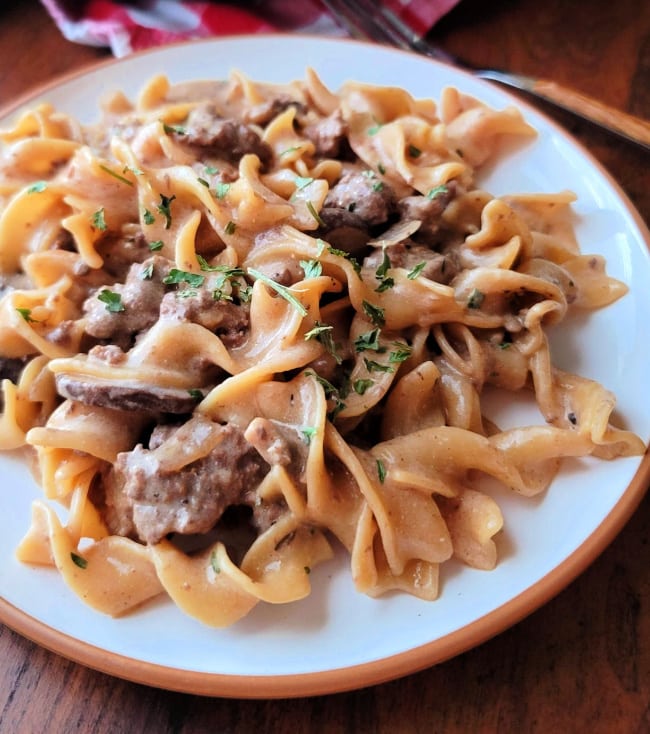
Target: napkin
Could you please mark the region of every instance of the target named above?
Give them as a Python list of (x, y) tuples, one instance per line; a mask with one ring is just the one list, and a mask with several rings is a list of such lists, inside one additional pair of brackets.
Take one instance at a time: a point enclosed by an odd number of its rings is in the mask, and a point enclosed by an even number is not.
[[(226, 35), (281, 31), (289, 31), (314, 34), (345, 36), (347, 31), (340, 27), (318, 0), (254, 0), (244, 3), (197, 2), (174, 0), (137, 0), (130, 2), (107, 0), (41, 0), (62, 33), (68, 40), (89, 45), (109, 47), (116, 57), (125, 56), (135, 51), (180, 41)], [(388, 7), (418, 34), (423, 35), (460, 0), (386, 0), (382, 3)]]

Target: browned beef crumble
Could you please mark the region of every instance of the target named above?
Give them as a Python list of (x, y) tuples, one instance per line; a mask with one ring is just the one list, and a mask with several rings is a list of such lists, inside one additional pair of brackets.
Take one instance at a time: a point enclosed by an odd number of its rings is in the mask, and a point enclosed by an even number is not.
[(344, 174), (339, 180), (329, 191), (324, 202), (324, 208), (342, 209), (353, 213), (369, 227), (385, 224), (396, 211), (397, 203), (395, 192), (388, 184), (383, 182), (370, 171), (359, 172), (351, 171)]
[[(112, 533), (134, 538), (146, 543), (156, 543), (170, 533), (192, 534), (210, 532), (228, 506), (253, 503), (254, 491), (268, 470), (268, 465), (259, 454), (245, 439), (241, 430), (230, 424), (221, 425), (201, 416), (195, 416), (169, 434), (156, 450), (146, 449), (140, 444), (131, 451), (119, 454), (114, 465), (108, 468), (101, 479), (103, 494), (103, 515)], [(205, 443), (216, 444), (208, 454), (178, 470), (165, 468), (165, 448), (174, 455), (182, 452), (184, 445)]]
[(269, 145), (263, 141), (257, 131), (251, 126), (232, 119), (222, 118), (213, 106), (206, 104), (198, 107), (190, 112), (187, 122), (183, 127), (183, 133), (175, 135), (180, 142), (203, 149), (207, 154), (233, 162), (237, 162), (246, 154), (256, 154), (264, 167), (271, 161), (273, 153)]

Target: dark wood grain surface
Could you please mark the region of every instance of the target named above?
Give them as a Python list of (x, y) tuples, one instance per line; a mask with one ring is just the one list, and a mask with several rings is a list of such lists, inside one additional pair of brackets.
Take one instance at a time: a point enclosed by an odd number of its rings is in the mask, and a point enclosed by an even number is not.
[[(312, 698), (268, 701), (230, 700), (171, 693), (127, 682), (90, 670), (39, 647), (0, 625), (0, 732), (24, 734), (35, 732), (167, 732), (288, 733), (443, 732), (447, 734), (483, 732), (557, 732), (643, 734), (650, 730), (650, 496), (646, 498), (616, 540), (588, 570), (555, 599), (508, 631), (452, 660), (405, 678), (359, 691)], [(475, 63), (549, 77), (643, 117), (650, 118), (650, 3), (633, 0), (595, 0), (585, 3), (560, 0), (503, 0), (499, 3), (465, 0), (433, 30), (432, 38), (451, 51)], [(0, 105), (66, 71), (108, 56), (108, 52), (66, 42), (36, 0), (0, 4)], [(542, 109), (568, 128), (614, 176), (632, 200), (646, 223), (650, 222), (650, 155), (546, 105)]]

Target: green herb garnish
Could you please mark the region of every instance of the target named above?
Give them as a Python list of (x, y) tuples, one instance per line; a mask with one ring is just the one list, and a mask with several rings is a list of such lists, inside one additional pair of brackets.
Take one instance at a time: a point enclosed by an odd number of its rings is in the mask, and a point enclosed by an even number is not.
[(307, 310), (303, 305), (291, 292), (288, 288), (274, 281), (268, 276), (257, 270), (249, 268), (248, 273), (251, 277), (261, 281), (274, 290), (279, 295), (292, 305), (298, 312), (303, 317), (307, 315)]
[(34, 183), (27, 188), (27, 194), (37, 193), (41, 193), (46, 189), (48, 185), (46, 181), (41, 180)]
[(315, 260), (306, 261), (302, 260), (298, 262), (303, 269), (306, 280), (307, 279), (318, 277), (322, 274), (322, 265), (319, 261)]
[(165, 229), (170, 229), (172, 221), (171, 208), (171, 203), (176, 199), (175, 195), (168, 197), (160, 193), (160, 203), (157, 207), (158, 212), (165, 217)]
[(381, 347), (380, 348), (379, 338), (380, 330), (377, 328), (373, 330), (360, 335), (355, 340), (354, 344), (356, 352), (360, 352), (368, 350), (373, 351), (380, 351)]
[(410, 270), (407, 274), (407, 278), (410, 280), (414, 280), (419, 277), (423, 270), (426, 265), (425, 261), (419, 263)]
[(306, 426), (308, 427), (302, 427), (300, 430), (304, 438), (305, 442), (309, 445), (314, 437), (317, 433), (317, 427), (312, 427)]
[(366, 315), (375, 326), (382, 327), (385, 325), (385, 318), (384, 309), (368, 302), (369, 301), (363, 300), (362, 305), (363, 310)]
[(432, 200), (436, 198), (449, 192), (448, 186), (444, 185), (440, 185), (431, 189), (427, 194), (427, 198)]
[(473, 288), (468, 297), (467, 303), (467, 307), (471, 309), (479, 309), (481, 306), (485, 298), (485, 294), (481, 291), (476, 288)]
[(86, 569), (88, 564), (88, 560), (76, 553), (71, 551), (69, 556), (75, 565), (82, 569)]
[(157, 240), (149, 243), (149, 249), (153, 252), (161, 250), (164, 246), (164, 242), (161, 240)]
[(16, 310), (27, 323), (40, 323), (40, 321), (36, 320), (31, 317), (31, 309), (27, 308), (21, 308), (17, 307)]
[(380, 483), (384, 483), (386, 476), (386, 470), (382, 460), (378, 459), (376, 461), (377, 472)]
[(205, 276), (198, 274), (189, 272), (174, 268), (172, 268), (162, 282), (165, 284), (179, 284), (184, 282), (193, 287), (200, 287), (205, 282)]
[(94, 212), (91, 219), (93, 228), (94, 228), (100, 231), (104, 231), (108, 228), (105, 219), (105, 213), (103, 207), (98, 210)]
[(163, 126), (164, 132), (168, 134), (175, 133), (181, 135), (186, 135), (186, 130), (183, 126), (177, 125), (171, 125), (167, 123), (163, 122)]
[(107, 289), (103, 289), (96, 298), (105, 304), (106, 310), (112, 313), (118, 313), (124, 311), (125, 307), (122, 302), (120, 294)]
[(395, 371), (392, 366), (383, 364), (375, 361), (364, 358), (364, 363), (366, 368), (369, 373), (374, 371), (388, 373), (392, 373)]
[(121, 182), (133, 187), (133, 182), (106, 166), (100, 163), (99, 167), (105, 172), (115, 178)]
[(366, 378), (367, 379), (358, 379), (353, 382), (353, 388), (356, 393), (360, 395), (364, 395), (367, 390), (374, 384), (374, 381)]
[(320, 226), (326, 226), (325, 223), (311, 201), (307, 201), (306, 206), (309, 212), (315, 220)]
[(153, 264), (151, 261), (141, 272), (139, 277), (143, 280), (147, 280), (152, 278), (153, 274)]
[(215, 188), (215, 194), (216, 198), (220, 200), (224, 199), (230, 190), (231, 184), (223, 182), (218, 182)]

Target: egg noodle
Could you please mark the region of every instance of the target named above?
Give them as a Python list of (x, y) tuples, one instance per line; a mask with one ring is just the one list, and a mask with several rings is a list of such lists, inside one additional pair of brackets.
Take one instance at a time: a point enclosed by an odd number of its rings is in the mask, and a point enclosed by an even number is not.
[[(288, 603), (308, 596), (312, 569), (344, 547), (357, 591), (373, 596), (398, 589), (431, 601), (439, 595), (439, 568), (454, 557), (477, 569), (494, 568), (503, 514), (485, 486), (485, 475), (525, 497), (545, 492), (564, 457), (594, 456), (607, 460), (644, 452), (640, 438), (609, 423), (616, 399), (603, 385), (554, 367), (546, 331), (573, 309), (600, 309), (625, 294), (627, 287), (607, 275), (603, 257), (581, 254), (571, 226), (571, 192), (494, 196), (476, 187), (475, 174), (507, 137), (525, 142), (535, 134), (515, 108), (496, 111), (450, 87), (435, 104), (399, 89), (348, 82), (335, 94), (308, 68), (304, 79), (286, 84), (260, 83), (234, 71), (227, 80), (172, 84), (163, 76), (151, 79), (133, 103), (119, 92), (104, 101), (101, 123), (86, 126), (42, 103), (0, 132), (0, 225), (2, 414), (0, 448), (32, 453), (45, 499), (33, 502), (32, 524), (16, 552), (22, 562), (54, 566), (81, 600), (107, 614), (120, 615), (165, 592), (184, 612), (210, 626), (229, 626), (260, 602)], [(533, 396), (541, 415), (539, 424), (502, 429), (486, 416), (485, 397), (496, 390), (507, 402)]]

